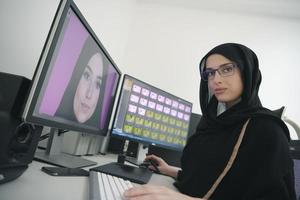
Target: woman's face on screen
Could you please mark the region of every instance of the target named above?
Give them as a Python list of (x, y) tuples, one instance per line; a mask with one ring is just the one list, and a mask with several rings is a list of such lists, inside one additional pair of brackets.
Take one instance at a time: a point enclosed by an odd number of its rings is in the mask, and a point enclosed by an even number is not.
[(74, 112), (78, 122), (83, 123), (87, 121), (93, 114), (96, 108), (99, 97), (103, 73), (103, 62), (101, 53), (97, 53), (92, 56), (84, 70), (76, 90), (73, 104)]

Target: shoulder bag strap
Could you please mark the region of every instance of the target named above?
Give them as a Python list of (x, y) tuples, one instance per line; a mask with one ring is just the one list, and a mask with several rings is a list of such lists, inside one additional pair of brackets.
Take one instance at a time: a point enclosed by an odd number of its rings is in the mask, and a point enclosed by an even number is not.
[(233, 151), (229, 160), (225, 168), (218, 178), (217, 179), (209, 190), (205, 195), (203, 198), (204, 199), (209, 199), (222, 180), (225, 176), (232, 166), (236, 157), (241, 143), (244, 136), (245, 131), (248, 124), (250, 120), (251, 119), (248, 119), (243, 126), (241, 132), (237, 141), (233, 149)]

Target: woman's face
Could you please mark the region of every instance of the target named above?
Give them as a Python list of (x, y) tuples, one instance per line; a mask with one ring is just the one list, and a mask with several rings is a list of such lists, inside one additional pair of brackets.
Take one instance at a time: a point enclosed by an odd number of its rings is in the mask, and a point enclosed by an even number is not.
[[(233, 67), (233, 73), (228, 76), (220, 76), (219, 71), (215, 72), (214, 76), (210, 77), (208, 80), (208, 86), (210, 90), (215, 96), (219, 102), (221, 102), (225, 103), (227, 107), (230, 107), (240, 100), (243, 90), (243, 83), (240, 70), (238, 67)], [(232, 61), (231, 61), (225, 57), (219, 54), (212, 54), (207, 58), (206, 63), (206, 70), (213, 69), (211, 70), (218, 69), (222, 64), (232, 63)], [(227, 73), (226, 70), (225, 73)]]
[(80, 123), (86, 122), (93, 114), (96, 108), (100, 92), (101, 85), (102, 81), (103, 71), (103, 62), (102, 57), (100, 53), (95, 53), (90, 59), (86, 67), (85, 68), (78, 85), (76, 91), (73, 104), (74, 112), (77, 119)]

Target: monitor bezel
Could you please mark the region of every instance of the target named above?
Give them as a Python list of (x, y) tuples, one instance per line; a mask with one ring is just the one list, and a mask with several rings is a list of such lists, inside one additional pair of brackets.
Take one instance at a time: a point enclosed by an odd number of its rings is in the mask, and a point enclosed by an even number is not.
[[(175, 97), (187, 103), (190, 103), (191, 105), (191, 113), (192, 115), (192, 111), (193, 103), (186, 100), (157, 87), (139, 79), (128, 74), (124, 74), (123, 76), (122, 83), (119, 87), (118, 99), (116, 107), (114, 114), (111, 128), (110, 132), (110, 136), (116, 138), (132, 141), (144, 144), (145, 145), (151, 145), (156, 146), (167, 149), (172, 150), (178, 151), (182, 151), (184, 147), (180, 148), (177, 148), (173, 146), (167, 145), (163, 145), (160, 143), (155, 143), (145, 140), (133, 138), (131, 137), (123, 136), (113, 133), (114, 127), (115, 122), (116, 122), (119, 109), (121, 102), (122, 94), (124, 83), (127, 77), (140, 82), (149, 86), (155, 89), (163, 92), (167, 94)], [(188, 129), (189, 131), (190, 125), (190, 119), (189, 122)]]
[[(112, 113), (113, 107), (115, 103), (117, 93), (117, 89), (122, 75), (120, 70), (107, 51), (89, 24), (76, 5), (72, 0), (61, 0), (58, 7), (49, 31), (44, 45), (36, 68), (33, 77), (31, 87), (22, 117), (25, 122), (31, 123), (44, 126), (51, 127), (63, 130), (69, 130), (88, 133), (106, 136), (108, 133), (110, 122), (112, 117)], [(55, 121), (46, 119), (39, 117), (34, 116), (34, 110), (40, 93), (42, 88), (45, 77), (49, 68), (49, 64), (51, 60), (65, 20), (66, 20), (67, 15), (70, 8), (74, 13), (86, 29), (90, 36), (95, 40), (97, 44), (111, 64), (116, 72), (118, 76), (116, 81), (115, 92), (113, 93), (112, 100), (111, 104), (108, 110), (107, 121), (105, 125), (102, 129), (96, 127), (93, 129), (78, 125), (78, 126)]]

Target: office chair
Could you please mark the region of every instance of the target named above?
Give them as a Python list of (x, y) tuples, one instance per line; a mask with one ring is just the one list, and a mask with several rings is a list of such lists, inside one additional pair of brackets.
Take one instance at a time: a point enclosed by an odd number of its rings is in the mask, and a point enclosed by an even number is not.
[(284, 115), (286, 108), (287, 107), (283, 106), (280, 108), (272, 111), (276, 114), (276, 115), (280, 117), (283, 121), (291, 126), (295, 131), (297, 135), (299, 141), (300, 137), (300, 128), (298, 124), (292, 120), (288, 118), (288, 117)]
[(298, 140), (292, 140), (290, 146), (291, 154), (293, 158), (294, 164), (294, 168), (295, 184), (295, 188), (297, 200), (300, 200), (300, 152), (298, 148), (300, 147), (300, 140), (299, 142), (300, 136), (300, 128), (298, 124), (297, 124), (293, 121), (285, 116), (284, 115), (286, 109), (283, 105), (282, 107), (276, 110), (273, 110), (274, 113), (278, 116), (286, 123), (292, 126), (296, 133), (298, 137)]
[(273, 109), (274, 114), (275, 114), (282, 119), (283, 119), (283, 115), (284, 115), (286, 109), (285, 106), (282, 106), (281, 108), (274, 110)]
[(295, 188), (297, 200), (300, 200), (300, 160), (296, 159), (294, 159), (294, 168), (295, 184)]
[(290, 125), (291, 126), (292, 126), (296, 133), (299, 141), (300, 139), (300, 128), (298, 124), (287, 117), (285, 116), (283, 116), (283, 121)]

